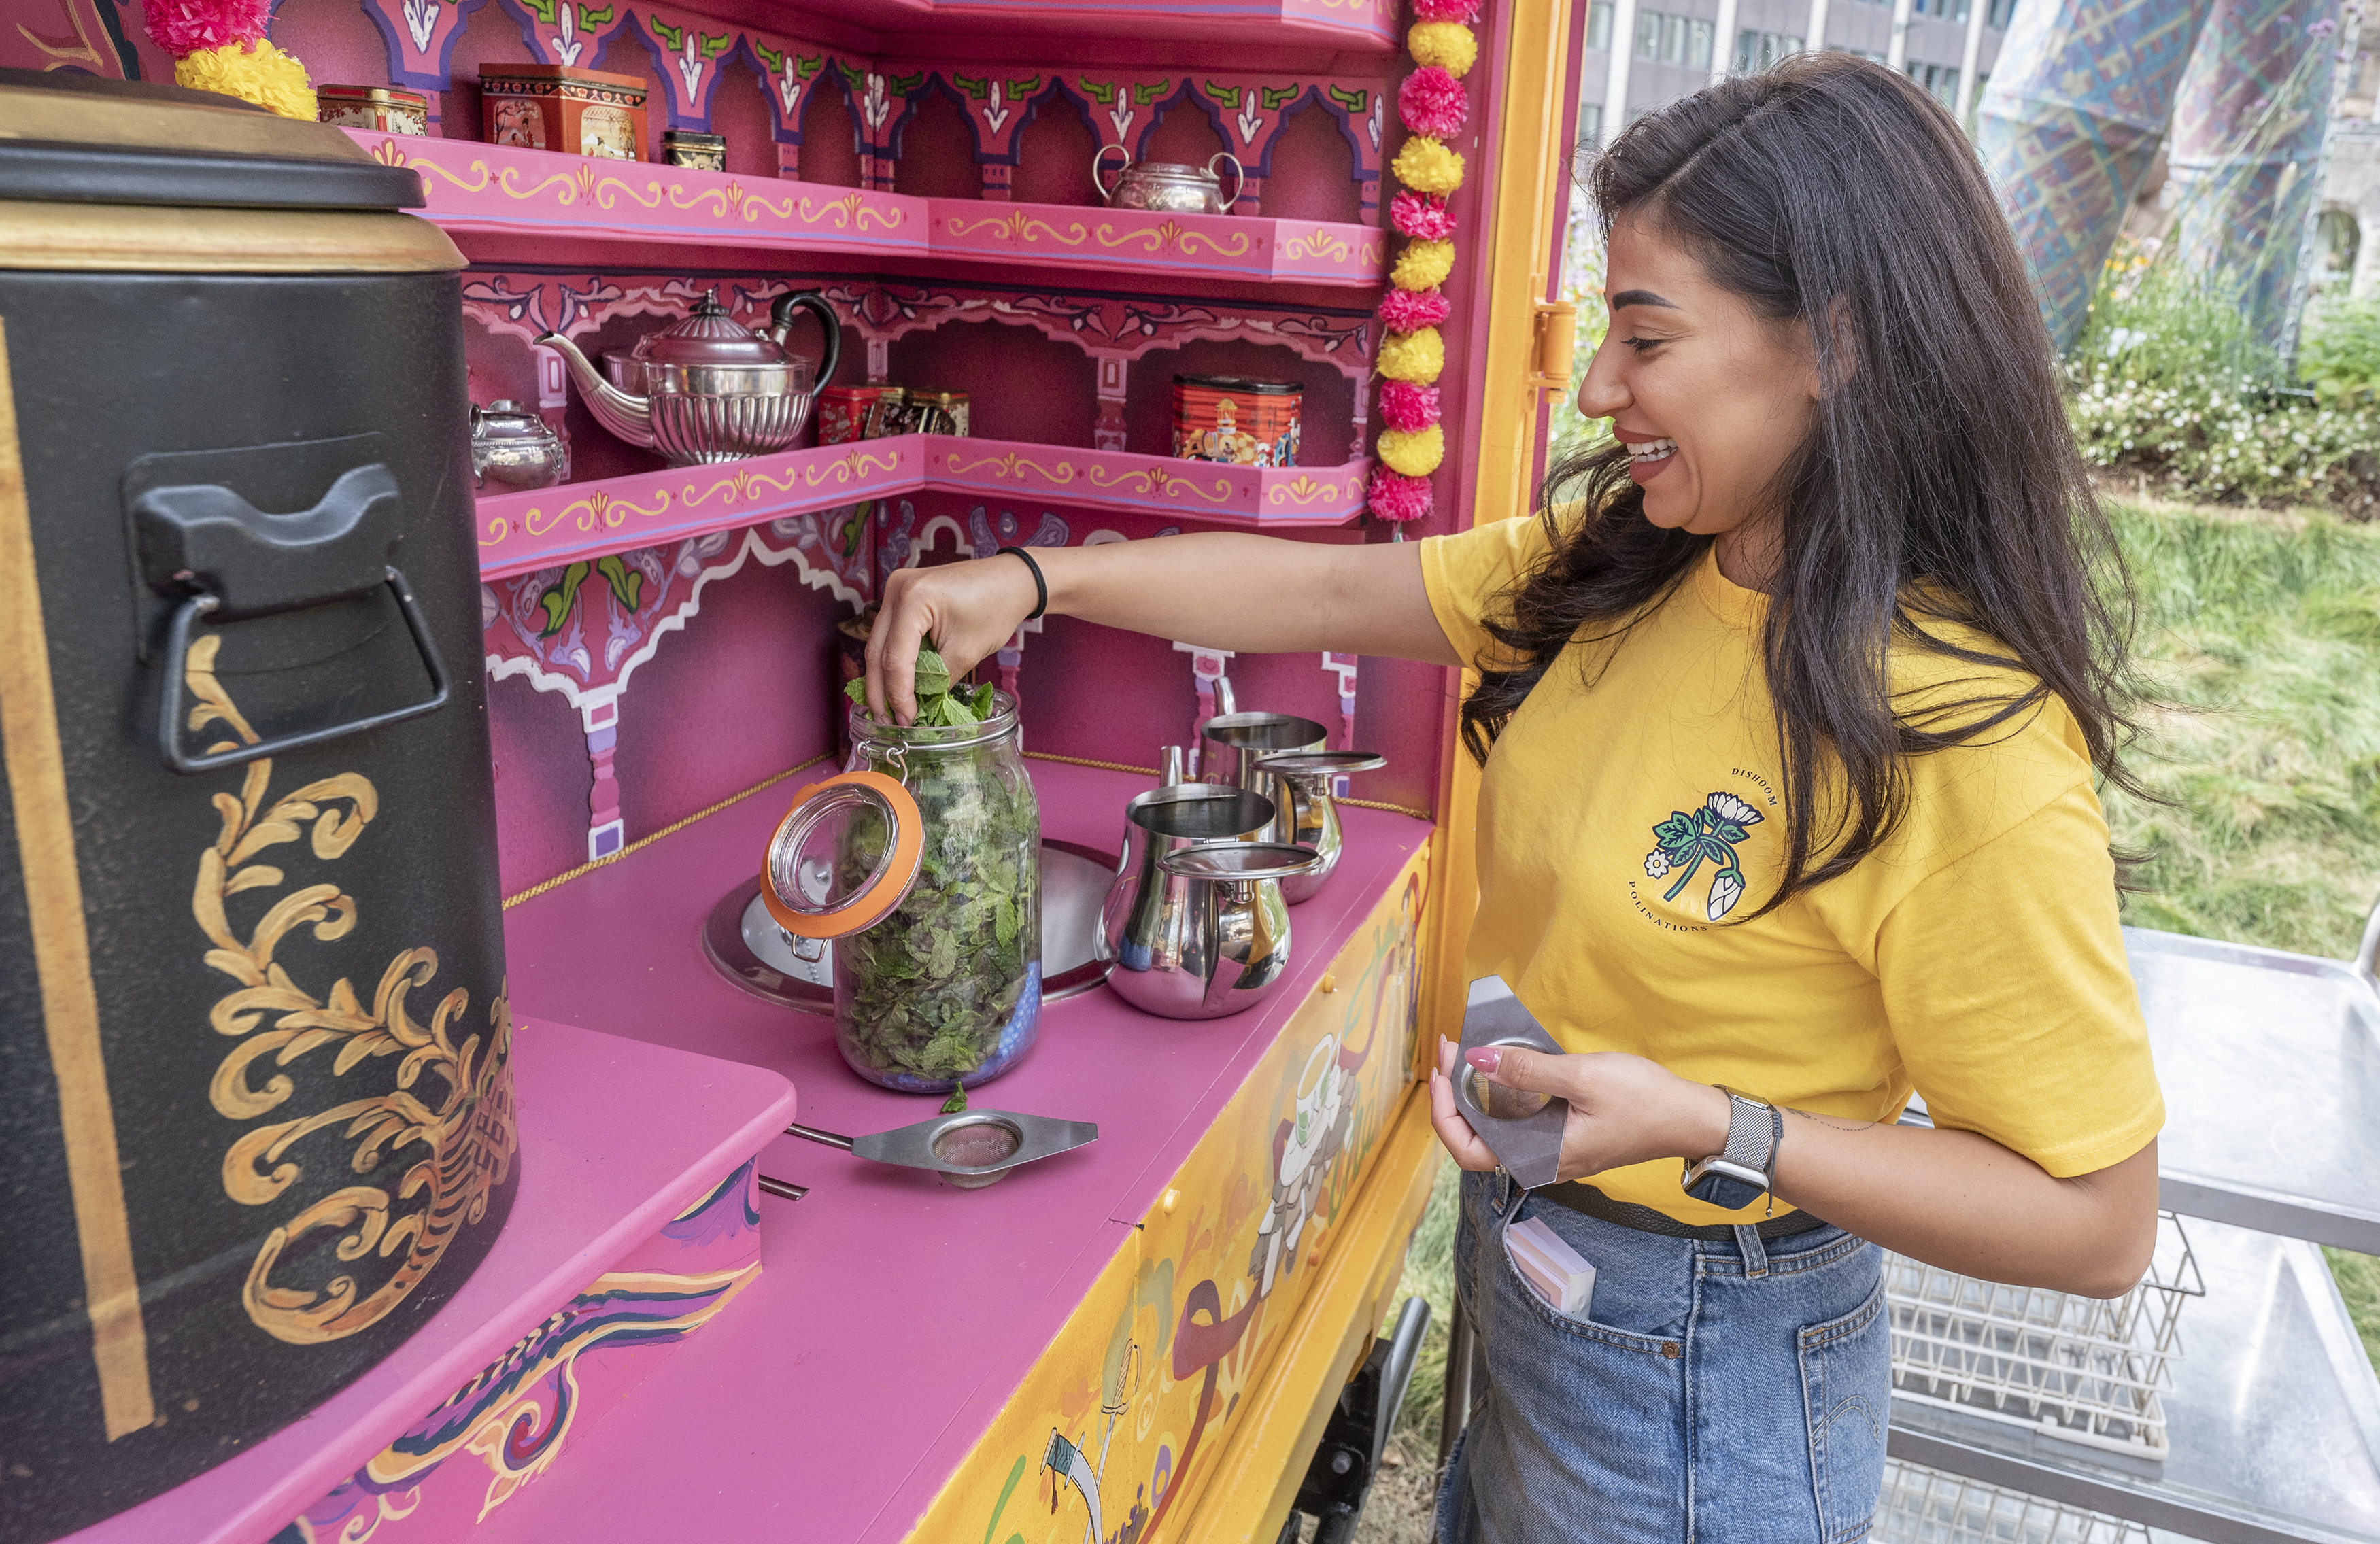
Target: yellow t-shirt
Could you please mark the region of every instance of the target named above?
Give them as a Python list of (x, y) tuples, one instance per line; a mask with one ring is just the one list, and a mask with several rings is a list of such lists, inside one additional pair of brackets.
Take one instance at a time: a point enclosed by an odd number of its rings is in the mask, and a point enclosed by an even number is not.
[[(1778, 737), (1758, 646), (1766, 597), (1728, 581), (1708, 555), (1681, 587), (1616, 643), (1574, 643), (1507, 723), (1484, 769), (1476, 826), (1480, 896), (1467, 976), (1498, 975), (1566, 1050), (1634, 1052), (1694, 1081), (1724, 1084), (1792, 1108), (1863, 1120), (1892, 1121), (1917, 1089), (1937, 1125), (1979, 1132), (2064, 1178), (2112, 1165), (2143, 1149), (2165, 1117), (2121, 936), (2107, 834), (2078, 726), (2058, 699), (1972, 744), (1912, 759), (1909, 814), (1891, 839), (1848, 872), (1749, 922), (1774, 888), (1783, 854)], [(1499, 657), (1480, 621), (1547, 550), (1541, 521), (1524, 517), (1420, 543), (1427, 597), (1444, 631), (1466, 661)], [(1683, 1194), (1675, 1159), (1607, 1172), (1592, 1181), (1608, 1194), (1696, 1223), (1757, 1220), (1763, 1201), (1733, 1214)], [(1890, 658), (1900, 704), (1978, 696), (1975, 667), (1911, 649)]]

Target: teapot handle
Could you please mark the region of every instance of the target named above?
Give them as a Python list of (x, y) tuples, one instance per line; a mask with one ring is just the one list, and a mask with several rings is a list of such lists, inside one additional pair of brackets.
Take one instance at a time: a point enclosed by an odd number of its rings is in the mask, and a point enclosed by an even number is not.
[(777, 298), (771, 310), (771, 333), (782, 342), (788, 329), (793, 311), (797, 309), (810, 310), (822, 327), (823, 349), (812, 389), (813, 395), (824, 391), (835, 374), (842, 345), (840, 317), (820, 291), (813, 289), (792, 292)]
[(1229, 162), (1234, 178), (1234, 186), (1230, 197), (1222, 200), (1218, 213), (1228, 213), (1245, 190), (1246, 176), (1244, 165), (1228, 150), (1217, 153), (1207, 164), (1208, 173), (1216, 177), (1219, 188), (1221, 174), (1215, 168), (1218, 162)]
[[(1095, 154), (1091, 173), (1095, 188), (1100, 192), (1103, 201), (1111, 203), (1122, 180), (1123, 174), (1130, 169), (1133, 160), (1130, 151), (1121, 143), (1102, 144)], [(1106, 157), (1111, 151), (1123, 154), (1123, 164), (1115, 170), (1116, 184), (1112, 188), (1101, 180)]]

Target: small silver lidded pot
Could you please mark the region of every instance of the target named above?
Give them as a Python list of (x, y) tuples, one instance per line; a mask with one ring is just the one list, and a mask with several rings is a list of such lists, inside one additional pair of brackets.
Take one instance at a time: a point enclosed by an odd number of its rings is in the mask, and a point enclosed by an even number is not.
[(474, 405), (470, 410), (470, 446), (475, 485), (482, 492), (519, 492), (551, 487), (568, 480), (570, 463), (568, 442), (540, 416), (510, 400), (498, 400), (483, 407)]

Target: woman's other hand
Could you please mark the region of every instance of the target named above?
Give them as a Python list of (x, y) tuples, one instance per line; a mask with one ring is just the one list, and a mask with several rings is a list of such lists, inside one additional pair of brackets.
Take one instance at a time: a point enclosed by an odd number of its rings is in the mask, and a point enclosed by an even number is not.
[(1034, 609), (1038, 591), (1027, 564), (1010, 554), (988, 559), (892, 571), (886, 580), (883, 602), (866, 650), (868, 704), (872, 716), (907, 725), (915, 717), (914, 672), (920, 645), (930, 637), (955, 681), (1005, 644)]
[[(1569, 1108), (1557, 1178), (1565, 1182), (1649, 1161), (1717, 1152), (1725, 1146), (1729, 1110), (1727, 1097), (1712, 1086), (1690, 1082), (1642, 1057), (1614, 1052), (1549, 1055), (1520, 1048), (1503, 1047), (1469, 1052), (1468, 1062), (1488, 1081), (1510, 1088), (1543, 1093), (1566, 1100)], [(1457, 1108), (1453, 1081), (1462, 1069), (1455, 1042), (1441, 1039), (1431, 1088), (1433, 1124), (1442, 1142), (1463, 1169), (1491, 1171), (1498, 1161)]]

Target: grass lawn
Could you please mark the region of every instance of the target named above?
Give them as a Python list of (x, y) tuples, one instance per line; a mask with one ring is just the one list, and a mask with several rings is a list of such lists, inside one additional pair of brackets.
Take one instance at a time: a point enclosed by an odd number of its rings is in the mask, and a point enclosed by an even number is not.
[[(2137, 649), (2146, 677), (2166, 706), (2150, 717), (2131, 762), (2171, 808), (2110, 796), (2107, 808), (2118, 843), (2148, 855), (2125, 914), (2130, 924), (2335, 957), (2351, 957), (2380, 881), (2380, 526), (2348, 525), (2319, 514), (2272, 514), (2126, 502), (2113, 508), (2140, 602)], [(1399, 1444), (1406, 1464), (1383, 1480), (1359, 1536), (1377, 1544), (1428, 1539), (1422, 1479), (1435, 1458), (1448, 1313), (1451, 1306), (1452, 1169), (1442, 1173), (1409, 1254), (1404, 1289), (1428, 1297), (1434, 1319), (1404, 1410)], [(2380, 1366), (2380, 1259), (2329, 1249), (2330, 1262), (2368, 1352)]]

